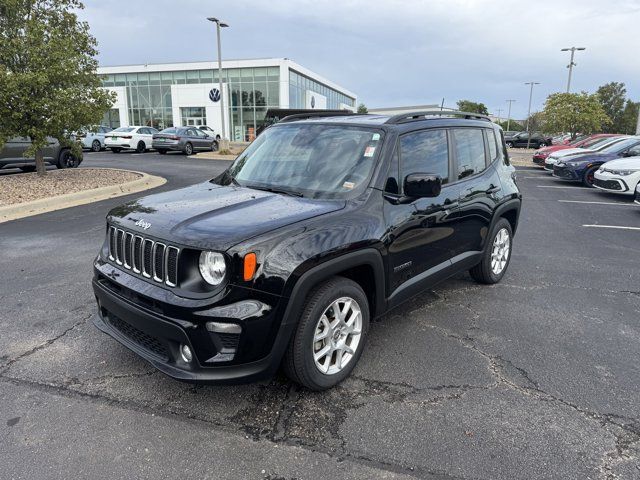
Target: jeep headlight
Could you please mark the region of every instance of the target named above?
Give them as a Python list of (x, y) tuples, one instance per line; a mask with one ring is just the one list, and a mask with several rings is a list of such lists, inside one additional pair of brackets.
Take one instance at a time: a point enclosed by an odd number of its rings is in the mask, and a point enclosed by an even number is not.
[(199, 258), (199, 269), (203, 279), (209, 284), (215, 286), (219, 285), (224, 279), (226, 272), (226, 263), (224, 257), (221, 253), (209, 251), (202, 251)]

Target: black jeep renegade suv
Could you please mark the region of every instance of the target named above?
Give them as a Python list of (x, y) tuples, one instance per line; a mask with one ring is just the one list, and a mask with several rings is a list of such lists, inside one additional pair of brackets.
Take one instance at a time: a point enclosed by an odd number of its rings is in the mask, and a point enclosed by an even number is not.
[(476, 281), (489, 284), (500, 281), (508, 266), (522, 199), (507, 155), (501, 129), (483, 116), (461, 112), (417, 112), (390, 117), (377, 115), (291, 116), (265, 130), (223, 174), (208, 182), (145, 197), (112, 210), (107, 217), (106, 240), (95, 262), (94, 288), (99, 310), (93, 321), (100, 328), (170, 376), (185, 381), (219, 383), (255, 380), (273, 374), (281, 364), (292, 379), (311, 389), (320, 390), (336, 385), (352, 371), (364, 348), (370, 321), (412, 296), (465, 269)]

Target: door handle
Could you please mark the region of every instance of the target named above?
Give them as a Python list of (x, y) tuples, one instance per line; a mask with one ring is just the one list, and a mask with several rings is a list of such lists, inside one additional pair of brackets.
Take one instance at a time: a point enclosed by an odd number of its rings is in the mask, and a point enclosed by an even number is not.
[(497, 186), (496, 186), (493, 184), (491, 184), (489, 188), (485, 191), (488, 194), (492, 194), (497, 192), (501, 190), (501, 187)]

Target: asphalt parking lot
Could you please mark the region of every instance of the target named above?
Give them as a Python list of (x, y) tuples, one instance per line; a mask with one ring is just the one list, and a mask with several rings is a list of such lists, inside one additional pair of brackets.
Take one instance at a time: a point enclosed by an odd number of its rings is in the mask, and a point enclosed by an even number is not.
[[(353, 375), (339, 387), (324, 393), (305, 392), (280, 376), (267, 383), (227, 387), (193, 386), (170, 380), (93, 327), (89, 319), (96, 309), (90, 284), (92, 261), (104, 237), (104, 214), (125, 197), (0, 224), (0, 469), (2, 478), (212, 478), (237, 479), (394, 478), (460, 479), (640, 479), (640, 207), (629, 200), (554, 180), (541, 170), (519, 169), (518, 175), (524, 203), (510, 268), (500, 285), (478, 286), (464, 273), (408, 302), (372, 325), (367, 347)], [(229, 163), (174, 155), (89, 153), (81, 167), (121, 167), (164, 176), (169, 182), (156, 191), (202, 182), (223, 170)]]

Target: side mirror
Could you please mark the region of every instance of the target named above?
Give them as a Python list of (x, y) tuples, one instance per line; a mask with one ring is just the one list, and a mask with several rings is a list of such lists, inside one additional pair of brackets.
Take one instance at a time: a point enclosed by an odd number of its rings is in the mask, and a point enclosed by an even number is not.
[(434, 197), (440, 195), (442, 184), (442, 179), (439, 175), (427, 173), (413, 173), (406, 176), (404, 180), (404, 196), (415, 198)]

